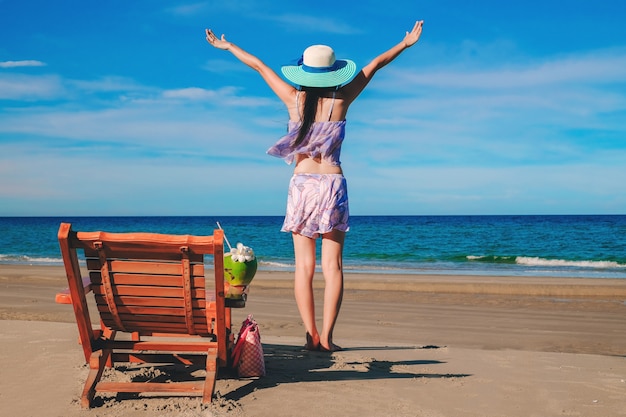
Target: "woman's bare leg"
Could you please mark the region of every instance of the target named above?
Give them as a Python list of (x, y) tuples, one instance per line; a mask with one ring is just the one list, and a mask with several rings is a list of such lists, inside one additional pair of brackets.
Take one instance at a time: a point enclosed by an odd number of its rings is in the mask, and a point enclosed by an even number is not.
[(335, 326), (342, 302), (343, 294), (343, 277), (342, 254), (345, 237), (345, 232), (334, 230), (322, 236), (322, 268), (325, 281), (323, 319), (323, 327), (320, 336), (320, 345), (322, 349), (330, 351), (342, 349), (333, 343), (333, 331)]
[(294, 292), (297, 305), (304, 325), (307, 332), (307, 349), (313, 350), (319, 348), (320, 339), (315, 320), (315, 307), (313, 289), (312, 284), (315, 270), (316, 254), (316, 240), (305, 236), (293, 233), (294, 250), (295, 258), (295, 273)]

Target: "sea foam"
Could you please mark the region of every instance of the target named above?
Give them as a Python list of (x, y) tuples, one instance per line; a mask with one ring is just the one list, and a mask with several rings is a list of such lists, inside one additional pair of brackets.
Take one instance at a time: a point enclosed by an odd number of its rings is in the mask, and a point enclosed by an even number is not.
[(542, 266), (565, 267), (592, 268), (600, 269), (615, 268), (626, 268), (626, 264), (622, 264), (612, 261), (573, 261), (557, 259), (547, 259), (536, 257), (520, 257), (516, 257), (516, 263), (520, 265), (533, 266)]

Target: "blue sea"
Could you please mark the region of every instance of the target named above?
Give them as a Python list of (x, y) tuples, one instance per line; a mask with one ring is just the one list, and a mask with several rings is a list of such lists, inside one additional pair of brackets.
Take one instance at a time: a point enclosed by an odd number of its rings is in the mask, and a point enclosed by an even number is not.
[[(344, 251), (344, 266), (347, 273), (353, 272), (377, 274), (437, 274), (606, 278), (626, 278), (626, 215), (533, 215), (529, 216), (352, 216)], [(259, 261), (259, 268), (268, 271), (293, 271), (293, 248), (290, 234), (280, 232), (283, 216), (224, 216), (220, 217), (0, 217), (0, 264), (49, 265), (60, 265), (61, 261), (57, 239), (57, 230), (61, 222), (70, 222), (78, 231), (151, 232), (178, 234), (211, 234), (219, 221), (231, 246), (240, 242), (253, 248)]]

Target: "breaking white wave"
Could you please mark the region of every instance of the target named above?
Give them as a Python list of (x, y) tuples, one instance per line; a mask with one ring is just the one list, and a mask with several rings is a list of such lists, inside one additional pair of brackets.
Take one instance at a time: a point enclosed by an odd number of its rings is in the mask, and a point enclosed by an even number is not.
[(572, 261), (556, 259), (547, 259), (536, 257), (516, 257), (516, 263), (520, 265), (533, 266), (563, 267), (593, 268), (596, 269), (626, 268), (626, 264), (620, 264), (614, 261)]
[(50, 265), (54, 265), (61, 264), (62, 260), (59, 256), (58, 258), (44, 257), (34, 257), (22, 255), (8, 255), (0, 254), (0, 264), (26, 264), (31, 265), (35, 264)]

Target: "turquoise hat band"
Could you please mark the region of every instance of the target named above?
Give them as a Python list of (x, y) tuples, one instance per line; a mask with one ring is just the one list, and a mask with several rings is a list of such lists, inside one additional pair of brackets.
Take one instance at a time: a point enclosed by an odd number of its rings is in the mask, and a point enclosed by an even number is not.
[(287, 65), (282, 67), (281, 71), (285, 78), (294, 84), (299, 86), (310, 87), (333, 87), (345, 84), (353, 78), (357, 72), (356, 64), (350, 60), (336, 60), (332, 66), (324, 67), (314, 67), (303, 64), (297, 65)]

